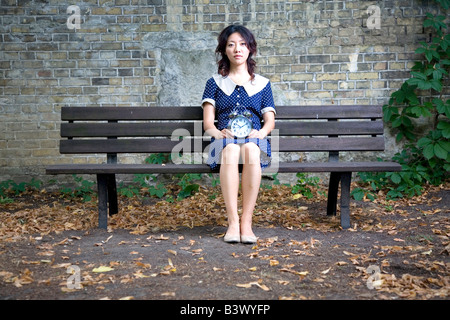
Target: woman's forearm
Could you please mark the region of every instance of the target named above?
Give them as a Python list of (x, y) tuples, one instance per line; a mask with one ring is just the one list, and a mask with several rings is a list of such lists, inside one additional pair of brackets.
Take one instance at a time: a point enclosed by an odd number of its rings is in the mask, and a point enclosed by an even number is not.
[(205, 133), (213, 137), (217, 138), (223, 134), (217, 129), (217, 128), (214, 123), (215, 117), (215, 109), (213, 105), (207, 102), (205, 102), (203, 106), (203, 128), (204, 126)]

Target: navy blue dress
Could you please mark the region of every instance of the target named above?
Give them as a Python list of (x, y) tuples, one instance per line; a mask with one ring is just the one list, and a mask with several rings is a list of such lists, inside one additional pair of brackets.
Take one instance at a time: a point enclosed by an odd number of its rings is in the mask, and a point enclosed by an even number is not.
[[(276, 113), (270, 81), (266, 78), (256, 74), (254, 79), (241, 86), (237, 85), (228, 77), (224, 77), (220, 75), (216, 75), (209, 79), (206, 84), (202, 99), (202, 104), (209, 101), (215, 108), (218, 122), (217, 129), (222, 130), (228, 126), (230, 112), (236, 111), (240, 114), (247, 110), (251, 112), (252, 116), (252, 124), (254, 129), (259, 130), (262, 128), (263, 114), (266, 112), (272, 112)], [(271, 157), (271, 148), (269, 140), (265, 138), (261, 139), (252, 138), (216, 139), (212, 138), (209, 148), (207, 163), (213, 170), (217, 170), (221, 159), (221, 151), (230, 143), (241, 144), (253, 142), (261, 148), (261, 164), (262, 170), (270, 165)]]

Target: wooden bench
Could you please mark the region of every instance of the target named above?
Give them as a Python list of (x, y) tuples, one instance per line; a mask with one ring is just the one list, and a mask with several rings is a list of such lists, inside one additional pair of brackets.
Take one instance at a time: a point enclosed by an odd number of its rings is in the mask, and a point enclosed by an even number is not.
[[(211, 170), (201, 159), (195, 163), (139, 164), (125, 164), (117, 163), (117, 154), (130, 153), (170, 153), (177, 155), (179, 151), (184, 153), (203, 152), (211, 140), (203, 133), (202, 120), (203, 116), (201, 107), (63, 107), (61, 114), (62, 119), (60, 149), (60, 154), (107, 154), (106, 164), (68, 164), (52, 165), (46, 168), (46, 174), (97, 174), (98, 196), (99, 228), (107, 228), (108, 206), (110, 215), (118, 212), (116, 181), (115, 174), (198, 173), (207, 173)], [(335, 215), (336, 211), (339, 182), (341, 186), (340, 207), (341, 226), (345, 229), (350, 227), (350, 185), (352, 172), (400, 171), (402, 166), (393, 162), (379, 162), (339, 161), (339, 152), (384, 151), (385, 145), (381, 106), (365, 105), (339, 106), (277, 106), (276, 128), (271, 135), (273, 158), (272, 164), (264, 173), (330, 172), (327, 211), (327, 215)], [(277, 159), (285, 152), (328, 152), (328, 161), (314, 162), (285, 162)]]

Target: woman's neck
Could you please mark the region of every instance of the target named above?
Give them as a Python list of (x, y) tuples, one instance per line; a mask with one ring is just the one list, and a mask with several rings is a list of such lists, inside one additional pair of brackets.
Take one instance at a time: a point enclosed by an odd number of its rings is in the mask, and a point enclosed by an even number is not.
[(248, 82), (251, 78), (250, 74), (248, 72), (246, 63), (241, 65), (237, 66), (231, 66), (230, 71), (228, 76), (232, 79), (231, 80), (238, 85), (242, 85)]

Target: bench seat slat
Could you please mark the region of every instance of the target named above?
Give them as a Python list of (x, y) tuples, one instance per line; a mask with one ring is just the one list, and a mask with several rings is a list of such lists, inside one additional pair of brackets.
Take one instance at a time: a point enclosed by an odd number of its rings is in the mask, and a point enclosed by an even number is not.
[[(168, 164), (164, 165), (158, 164), (66, 164), (64, 165), (51, 165), (46, 168), (46, 174), (132, 174), (173, 173), (207, 173), (212, 172), (207, 164)], [(401, 166), (394, 162), (378, 162), (312, 162), (304, 163), (300, 162), (288, 163), (283, 162), (266, 169), (263, 173), (280, 172), (286, 173), (307, 172), (352, 172), (375, 171), (389, 172), (390, 171), (401, 171)]]
[[(68, 154), (120, 153), (171, 153), (175, 147), (181, 148), (181, 141), (172, 141), (168, 138), (163, 138), (159, 139), (82, 139), (60, 140), (60, 153)], [(289, 152), (303, 151), (303, 152), (326, 151), (379, 151), (384, 150), (384, 137), (366, 137), (368, 138), (353, 137), (341, 138), (343, 137), (329, 138), (325, 137), (321, 138), (306, 138), (285, 138), (279, 139), (278, 148), (276, 145), (276, 140), (272, 140), (272, 151)], [(199, 138), (186, 140), (186, 146), (190, 144), (190, 152), (203, 152), (210, 142)], [(181, 150), (185, 152), (188, 150)]]

